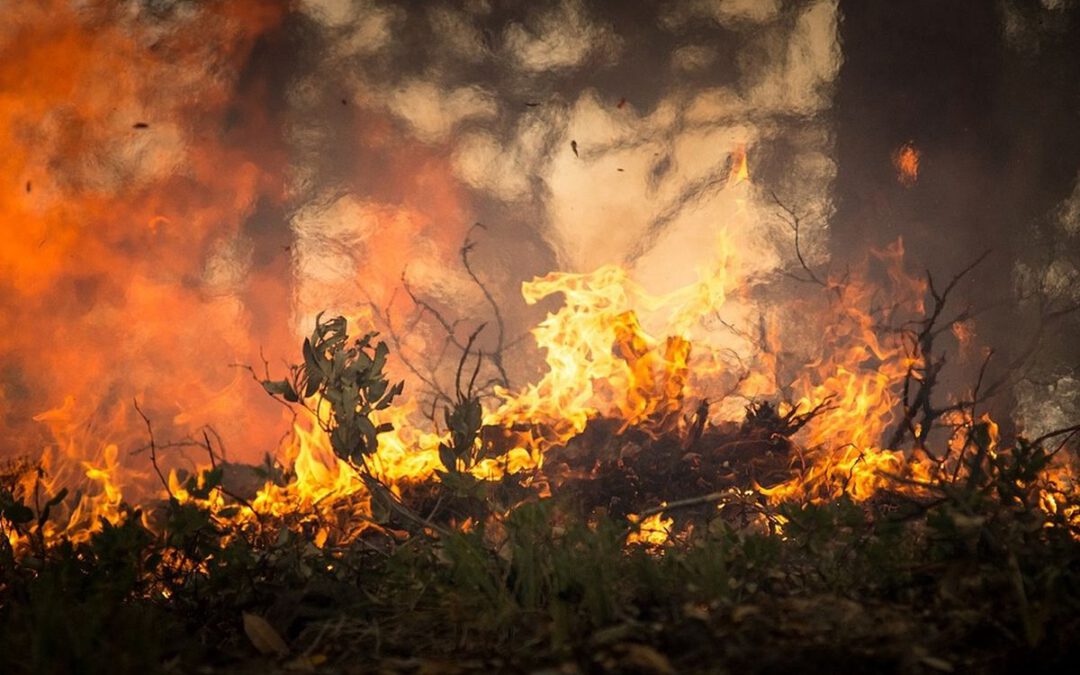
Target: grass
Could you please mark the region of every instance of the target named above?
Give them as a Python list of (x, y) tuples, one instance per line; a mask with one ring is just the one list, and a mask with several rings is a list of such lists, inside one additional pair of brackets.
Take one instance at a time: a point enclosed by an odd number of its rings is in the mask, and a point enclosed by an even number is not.
[[(151, 532), (134, 510), (120, 526), (108, 526), (83, 544), (59, 540), (34, 555), (0, 554), (0, 658), (7, 673), (246, 672), (720, 672), (1002, 672), (1064, 669), (1080, 655), (1080, 550), (1076, 527), (1063, 513), (1049, 514), (1030, 500), (1042, 481), (1037, 471), (1026, 484), (1017, 478), (1019, 460), (987, 464), (978, 481), (938, 485), (933, 498), (855, 504), (846, 498), (823, 504), (788, 504), (768, 511), (784, 525), (782, 535), (760, 525), (736, 526), (718, 510), (693, 519), (682, 534), (660, 548), (625, 545), (626, 521), (579, 512), (565, 499), (534, 499), (467, 532), (452, 530), (444, 536), (369, 535), (342, 547), (318, 549), (303, 531), (268, 522), (232, 527), (196, 501), (164, 503), (154, 518), (165, 525)], [(245, 612), (287, 644), (287, 654), (270, 647), (244, 621)]]
[[(456, 411), (446, 413), (451, 440), (440, 448), (441, 480), (405, 486), (399, 500), (364, 470), (380, 429), (370, 416), (397, 395), (381, 372), (387, 349), (366, 337), (349, 346), (343, 319), (320, 323), (305, 347), (305, 361), (284, 380), (262, 382), (269, 393), (295, 403), (317, 394), (334, 408), (324, 427), (337, 455), (355, 466), (371, 493), (370, 517), (380, 522), (356, 535), (355, 500), (334, 502), (339, 511), (245, 518), (249, 503), (226, 488), (229, 472), (245, 468), (222, 464), (182, 480), (186, 496), (123, 511), (124, 517), (79, 540), (44, 534), (70, 497), (62, 491), (43, 503), (36, 488), (24, 493), (35, 467), (23, 466), (0, 479), (0, 673), (455, 673), (459, 672), (634, 673), (883, 673), (1059, 671), (1077, 662), (1080, 650), (1080, 498), (1055, 477), (1067, 457), (1043, 444), (1079, 427), (1000, 449), (992, 445), (989, 422), (973, 424), (962, 452), (927, 485), (904, 480), (860, 504), (845, 494), (832, 500), (772, 504), (744, 487), (763, 471), (790, 474), (791, 422), (752, 407), (757, 424), (726, 431), (696, 429), (692, 453), (685, 453), (686, 439), (617, 432), (599, 420), (565, 448), (546, 455), (570, 477), (545, 492), (509, 476), (489, 484), (467, 474), (483, 432), (472, 386), (458, 388)], [(666, 500), (675, 534), (663, 545), (628, 543), (631, 512), (646, 514)], [(707, 487), (699, 499), (682, 493), (688, 484)], [(622, 454), (619, 440), (637, 449)]]

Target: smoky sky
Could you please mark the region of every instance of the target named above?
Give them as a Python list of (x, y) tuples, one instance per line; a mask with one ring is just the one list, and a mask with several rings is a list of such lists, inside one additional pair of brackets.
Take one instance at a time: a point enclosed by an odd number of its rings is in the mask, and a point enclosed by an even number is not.
[[(782, 266), (784, 232), (770, 200), (774, 191), (807, 215), (806, 254), (823, 257), (836, 169), (830, 107), (842, 58), (836, 2), (763, 2), (597, 3), (563, 0), (527, 3), (416, 3), (304, 2), (293, 19), (295, 30), (305, 35), (307, 56), (290, 98), (297, 196), (292, 226), (298, 237), (300, 313), (313, 313), (326, 303), (356, 303), (354, 271), (368, 270), (368, 304), (382, 307), (392, 299), (385, 282), (403, 272), (413, 287), (452, 314), (468, 314), (484, 300), (456, 261), (457, 250), (473, 222), (485, 225), (476, 247), (477, 266), (511, 319), (523, 328), (536, 319), (519, 299), (520, 282), (554, 270), (586, 272), (611, 263), (631, 266), (638, 281), (659, 292), (692, 282), (695, 270), (713, 264), (717, 231), (727, 231), (747, 254), (741, 259), (751, 275)], [(770, 189), (755, 191), (731, 182), (736, 160), (745, 154), (751, 175)], [(404, 241), (379, 225), (390, 219), (408, 236)]]
[[(903, 238), (911, 265), (947, 278), (985, 249), (991, 256), (962, 286), (954, 303), (996, 308), (981, 314), (981, 338), (998, 348), (1002, 365), (1027, 348), (1035, 322), (1016, 298), (1048, 269), (1061, 303), (1076, 280), (1075, 235), (1060, 221), (1076, 188), (1080, 160), (1077, 4), (1063, 1), (962, 3), (690, 0), (683, 2), (369, 3), (306, 1), (296, 21), (317, 45), (304, 86), (312, 129), (299, 122), (295, 139), (311, 205), (293, 225), (302, 234), (306, 222), (357, 222), (372, 210), (416, 203), (417, 195), (372, 191), (373, 174), (403, 148), (396, 143), (342, 143), (321, 112), (353, 105), (385, 118), (393, 138), (428, 151), (423, 161), (444, 162), (459, 199), (452, 210), (431, 205), (443, 229), (461, 237), (465, 222), (486, 224), (477, 256), (501, 303), (526, 326), (538, 316), (522, 306), (516, 290), (521, 280), (555, 269), (583, 272), (611, 262), (632, 266), (637, 279), (659, 290), (686, 282), (686, 273), (708, 260), (711, 232), (728, 227), (759, 273), (793, 264), (789, 234), (778, 220), (773, 194), (803, 215), (803, 245), (814, 263), (855, 260), (870, 248)], [(423, 292), (453, 312), (469, 314), (481, 301), (447, 253), (455, 239), (410, 256), (408, 273)], [(905, 142), (920, 151), (922, 172), (913, 186), (899, 183), (890, 157)], [(746, 147), (754, 189), (742, 195), (728, 188), (733, 152)], [(1042, 344), (1049, 381), (1069, 376), (1069, 346)], [(368, 252), (378, 248), (374, 230), (352, 241)], [(313, 246), (303, 255), (325, 270), (325, 251)], [(316, 283), (309, 294), (316, 306), (327, 299), (326, 286)], [(343, 174), (356, 161), (368, 167)]]

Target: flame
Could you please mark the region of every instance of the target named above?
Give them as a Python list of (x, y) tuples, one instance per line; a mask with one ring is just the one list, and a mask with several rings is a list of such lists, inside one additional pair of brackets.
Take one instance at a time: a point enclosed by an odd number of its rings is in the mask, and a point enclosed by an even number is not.
[[(64, 401), (65, 415), (83, 420), (81, 450), (55, 445), (48, 451), (55, 473), (59, 457), (96, 462), (101, 448), (114, 444), (123, 450), (116, 461), (127, 464), (126, 450), (142, 444), (145, 430), (129, 401), (138, 399), (164, 433), (194, 434), (200, 425), (212, 423), (227, 442), (249, 441), (272, 448), (280, 429), (281, 413), (250, 389), (250, 380), (227, 364), (257, 362), (260, 344), (272, 355), (296, 342), (287, 326), (256, 316), (262, 298), (287, 295), (286, 257), (275, 244), (247, 235), (244, 225), (258, 204), (283, 204), (286, 156), (256, 96), (239, 89), (238, 79), (259, 37), (277, 26), (283, 11), (254, 1), (201, 3), (198, 10), (177, 12), (166, 26), (122, 3), (74, 3), (51, 0), (5, 6), (0, 38), (0, 222), (4, 223), (4, 243), (0, 251), (0, 393), (5, 408), (0, 430), (17, 449), (36, 448), (56, 440), (50, 416), (33, 416)], [(280, 253), (257, 270), (250, 260), (269, 251)]]
[[(541, 469), (545, 451), (581, 432), (590, 421), (603, 416), (657, 434), (680, 430), (686, 402), (706, 391), (731, 363), (706, 352), (705, 358), (693, 359), (689, 333), (702, 330), (702, 319), (723, 308), (746, 281), (733, 272), (730, 251), (721, 243), (716, 269), (702, 271), (697, 282), (661, 296), (650, 294), (623, 268), (609, 265), (589, 274), (550, 274), (522, 286), (529, 303), (559, 292), (565, 299), (563, 307), (547, 316), (533, 331), (539, 346), (546, 350), (547, 373), (517, 393), (501, 390), (502, 403), (485, 414), (486, 424), (505, 429), (514, 446), (502, 456), (486, 458), (471, 470), (481, 480)], [(802, 451), (793, 460), (791, 479), (756, 489), (771, 500), (826, 500), (845, 493), (860, 501), (885, 488), (896, 489), (895, 475), (925, 481), (931, 477), (930, 468), (881, 443), (886, 432), (897, 420), (901, 384), (923, 364), (902, 331), (881, 331), (880, 307), (887, 306), (894, 320), (923, 314), (924, 282), (903, 272), (903, 247), (899, 242), (874, 253), (873, 261), (889, 279), (889, 303), (880, 303), (883, 287), (867, 282), (871, 271), (855, 269), (845, 280), (830, 279), (819, 314), (816, 353), (789, 379), (783, 378), (778, 359), (783, 332), (774, 320), (760, 322), (760, 349), (732, 397), (789, 391), (791, 403), (779, 413), (818, 410), (796, 437)], [(356, 468), (335, 456), (323, 427), (330, 412), (325, 402), (313, 401), (315, 413), (300, 415), (278, 459), (291, 477), (283, 484), (268, 479), (246, 510), (228, 515), (238, 523), (264, 516), (311, 523), (316, 546), (350, 539), (375, 526), (370, 495)], [(70, 397), (62, 407), (36, 417), (50, 429), (54, 439), (41, 460), (45, 485), (24, 483), (23, 494), (42, 488), (52, 495), (64, 484), (91, 485), (61, 519), (49, 523), (48, 535), (85, 540), (105, 522), (121, 522), (131, 487), (146, 483), (148, 471), (138, 476), (122, 465), (116, 443), (100, 444), (95, 454), (86, 451), (105, 430), (91, 428)], [(390, 421), (394, 431), (382, 435), (369, 467), (398, 496), (411, 484), (433, 479), (442, 467), (437, 448), (449, 435), (423, 431), (415, 424), (416, 402), (410, 401), (385, 411), (378, 421)], [(627, 543), (658, 547), (669, 539), (674, 521), (656, 513), (642, 521)], [(1040, 495), (1041, 506), (1054, 514), (1063, 492), (1076, 486), (1072, 473), (1060, 468)], [(174, 468), (154, 496), (184, 502), (195, 498)], [(956, 452), (967, 443), (974, 421), (959, 411), (947, 420), (955, 429), (949, 448)], [(999, 427), (984, 415), (990, 454), (997, 453)], [(220, 489), (202, 502), (219, 513), (229, 506)], [(644, 316), (673, 332), (660, 339), (644, 328)], [(125, 410), (104, 427), (124, 428)], [(187, 473), (198, 476), (209, 467), (205, 461)]]
[(897, 173), (897, 180), (903, 186), (909, 188), (915, 185), (918, 180), (919, 167), (921, 157), (921, 153), (910, 141), (898, 147), (894, 152), (892, 156), (892, 161)]
[[(691, 335), (699, 336), (698, 345), (708, 347), (712, 317), (737, 297), (748, 281), (740, 277), (730, 244), (721, 232), (713, 268), (699, 270), (698, 281), (659, 296), (645, 291), (625, 268), (610, 265), (586, 274), (555, 273), (523, 285), (525, 301), (533, 303), (555, 293), (563, 295), (564, 306), (547, 316), (532, 332), (546, 355), (547, 370), (539, 380), (517, 392), (499, 391), (502, 403), (485, 414), (485, 424), (504, 429), (513, 446), (503, 456), (486, 458), (471, 470), (482, 480), (542, 468), (544, 452), (582, 432), (590, 421), (602, 416), (656, 434), (680, 431), (687, 401), (715, 390), (735, 361), (718, 358), (714, 348), (694, 357)], [(792, 378), (784, 380), (777, 357), (783, 346), (778, 322), (761, 320), (759, 349), (729, 395), (736, 399), (788, 390), (795, 411), (819, 410), (796, 437), (803, 449), (788, 481), (758, 489), (772, 500), (827, 499), (845, 493), (862, 500), (890, 484), (890, 476), (927, 477), (926, 468), (882, 444), (883, 435), (896, 418), (901, 384), (921, 362), (902, 332), (880, 331), (876, 300), (883, 290), (868, 282), (869, 270), (855, 270), (847, 280), (831, 280), (816, 314), (820, 328), (816, 352)], [(326, 545), (333, 529), (349, 521), (344, 538), (355, 537), (373, 525), (370, 495), (355, 467), (335, 456), (323, 427), (330, 413), (327, 403), (313, 400), (315, 413), (300, 415), (278, 459), (291, 476), (285, 484), (267, 480), (240, 519), (261, 516), (314, 522), (316, 543)], [(57, 485), (71, 478), (63, 473), (78, 464), (88, 481), (99, 486), (74, 509), (65, 531), (88, 537), (99, 520), (119, 521), (125, 486), (134, 479), (117, 461), (117, 445), (104, 445), (93, 461), (84, 459), (88, 439), (75, 419), (72, 399), (62, 408), (38, 417), (53, 428), (54, 444), (71, 461), (55, 463), (49, 453), (47, 470)], [(432, 479), (441, 467), (438, 448), (448, 435), (422, 431), (415, 423), (415, 401), (386, 410), (378, 421), (391, 421), (394, 431), (380, 435), (378, 451), (369, 463), (373, 474), (400, 496), (409, 484)], [(874, 262), (888, 274), (891, 312), (900, 317), (918, 317), (923, 311), (924, 281), (904, 274), (901, 243), (875, 252)], [(656, 545), (666, 540), (672, 522), (656, 514), (645, 521), (634, 541)], [(186, 501), (193, 498), (174, 470), (156, 496)], [(206, 505), (219, 511), (227, 505), (221, 491), (215, 491)], [(645, 328), (646, 321), (667, 331), (661, 338)], [(719, 406), (721, 420), (733, 406)], [(208, 468), (204, 461), (191, 475)]]
[[(610, 264), (590, 273), (553, 273), (524, 284), (521, 292), (529, 305), (556, 293), (564, 297), (563, 307), (548, 316), (532, 331), (538, 346), (545, 351), (547, 370), (539, 381), (518, 392), (499, 391), (505, 402), (485, 418), (485, 424), (504, 426), (544, 424), (548, 435), (536, 440), (535, 450), (542, 451), (581, 432), (591, 418), (606, 417), (622, 420), (622, 430), (634, 426), (660, 431), (675, 427), (685, 398), (692, 391), (691, 372), (696, 371), (701, 376), (719, 371), (716, 354), (706, 351), (701, 358), (691, 359), (692, 335), (703, 330), (707, 320), (725, 305), (729, 294), (740, 285), (740, 278), (732, 262), (732, 246), (723, 230), (718, 233), (713, 267), (698, 271), (698, 281), (661, 295), (652, 294), (635, 281), (627, 269)], [(662, 328), (666, 334), (659, 338), (644, 327), (645, 320)]]
[(643, 520), (635, 514), (628, 514), (627, 519), (638, 526), (627, 537), (626, 541), (628, 545), (638, 544), (650, 547), (659, 547), (666, 543), (671, 535), (674, 519), (670, 517), (665, 518), (662, 512), (648, 516)]
[[(819, 355), (801, 371), (791, 386), (795, 409), (805, 411), (822, 408), (810, 421), (798, 437), (807, 448), (801, 459), (810, 466), (794, 480), (762, 491), (777, 501), (802, 496), (825, 499), (844, 493), (863, 500), (890, 483), (889, 476), (922, 469), (906, 460), (902, 452), (880, 446), (887, 428), (896, 421), (901, 388), (906, 377), (922, 364), (900, 332), (882, 333), (875, 328), (879, 318), (872, 311), (874, 295), (881, 290), (857, 277), (844, 283), (830, 282), (836, 298), (824, 327)], [(924, 282), (902, 272), (903, 248), (899, 242), (875, 253), (875, 258), (885, 266), (892, 283), (892, 312), (918, 317), (923, 313)]]
[[(104, 526), (130, 517), (124, 504), (198, 500), (222, 518), (241, 525), (266, 517), (312, 528), (317, 547), (345, 542), (378, 525), (367, 486), (356, 467), (336, 456), (324, 429), (331, 414), (326, 401), (310, 400), (283, 443), (274, 445), (282, 412), (264, 401), (242, 371), (209, 371), (204, 364), (252, 361), (258, 344), (290, 345), (294, 336), (267, 299), (291, 295), (281, 282), (291, 265), (317, 267), (321, 261), (299, 241), (295, 255), (276, 252), (267, 271), (252, 270), (245, 225), (258, 203), (285, 204), (284, 154), (264, 113), (234, 90), (256, 39), (282, 18), (257, 2), (209, 3), (157, 54), (155, 33), (138, 23), (111, 27), (125, 17), (96, 6), (85, 15), (56, 2), (22, 5), (2, 29), (0, 68), (0, 172), (10, 184), (0, 192), (0, 222), (20, 223), (0, 252), (0, 366), (13, 365), (40, 397), (18, 406), (64, 404), (33, 417), (41, 430), (7, 429), (18, 447), (45, 446), (37, 466), (19, 478), (18, 497), (78, 490), (45, 525), (45, 537), (84, 541)], [(657, 294), (641, 284), (632, 265), (607, 265), (589, 272), (554, 272), (522, 284), (522, 296), (529, 305), (560, 295), (563, 303), (531, 330), (546, 370), (519, 390), (498, 389), (482, 420), (500, 447), (469, 470), (483, 481), (543, 472), (545, 452), (569, 441), (600, 417), (659, 437), (684, 432), (688, 410), (707, 399), (711, 423), (738, 422), (749, 400), (780, 401), (779, 414), (811, 414), (797, 435), (788, 478), (755, 488), (771, 500), (867, 499), (883, 488), (896, 489), (895, 476), (929, 481), (932, 467), (885, 444), (888, 431), (898, 423), (903, 386), (925, 365), (908, 331), (887, 329), (923, 319), (926, 283), (905, 271), (902, 241), (875, 252), (863, 266), (827, 280), (820, 292), (770, 305), (754, 295), (762, 280), (723, 226), (718, 226), (712, 259), (683, 286)], [(363, 230), (381, 235), (364, 243), (359, 274), (375, 307), (391, 305), (394, 280), (429, 239), (443, 255), (459, 244), (461, 231), (436, 224), (469, 220), (446, 159), (436, 148), (397, 148), (391, 122), (376, 118), (358, 124), (357, 139), (389, 163), (365, 161), (355, 172), (389, 203), (342, 199), (333, 206), (364, 219)], [(191, 436), (204, 423), (225, 419), (261, 448), (274, 448), (283, 477), (270, 477), (240, 509), (224, 489), (204, 490), (215, 454), (174, 452), (147, 462), (149, 424), (128, 400), (149, 400), (152, 416)], [(398, 497), (443, 469), (438, 449), (450, 434), (422, 428), (416, 399), (378, 413), (394, 430), (383, 434), (368, 467)], [(945, 448), (959, 455), (977, 424), (985, 425), (997, 453), (998, 425), (957, 411), (944, 420), (955, 429)], [(641, 520), (627, 542), (657, 547), (669, 540), (674, 521), (658, 513)], [(298, 289), (299, 313), (315, 313), (326, 291), (353, 293), (357, 279), (347, 274), (340, 280)], [(1061, 495), (1076, 490), (1075, 473), (1063, 466), (1039, 495), (1044, 511), (1056, 514)], [(918, 180), (920, 151), (909, 141), (892, 154), (899, 182), (909, 188)], [(752, 194), (746, 146), (733, 148), (727, 186)], [(31, 416), (13, 404), (7, 375), (0, 383), (1, 420)], [(250, 135), (229, 135), (226, 120), (235, 113), (248, 116)], [(951, 325), (962, 350), (974, 340), (974, 325), (969, 321)], [(379, 317), (367, 306), (357, 309), (354, 323), (369, 328)], [(112, 165), (115, 176), (78, 170), (87, 161)], [(157, 96), (164, 82), (175, 83), (175, 96)], [(9, 532), (12, 545), (23, 551), (29, 542)], [(196, 111), (184, 103), (196, 92), (201, 103)], [(92, 84), (108, 77), (115, 85), (108, 91)], [(209, 62), (217, 76), (200, 77)], [(132, 119), (154, 121), (132, 129)], [(119, 136), (123, 152), (109, 150)]]
[(487, 419), (488, 423), (547, 422), (561, 442), (583, 430), (588, 420), (599, 415), (618, 417), (628, 426), (673, 413), (678, 409), (686, 379), (690, 342), (677, 336), (668, 337), (662, 344), (644, 331), (635, 312), (631, 308), (635, 299), (647, 299), (647, 294), (618, 266), (606, 266), (590, 274), (553, 274), (526, 284), (523, 291), (527, 302), (533, 303), (553, 293), (562, 293), (566, 299), (564, 307), (541, 322), (533, 332), (538, 345), (547, 351), (546, 361), (549, 369), (540, 382), (507, 399), (504, 405)]

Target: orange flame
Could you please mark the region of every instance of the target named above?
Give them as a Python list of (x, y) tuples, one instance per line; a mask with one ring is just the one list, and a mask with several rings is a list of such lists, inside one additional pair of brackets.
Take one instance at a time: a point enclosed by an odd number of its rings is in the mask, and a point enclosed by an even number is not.
[(921, 156), (921, 152), (916, 148), (912, 142), (907, 142), (896, 149), (892, 156), (892, 161), (897, 173), (897, 179), (900, 184), (908, 188), (913, 187), (918, 180), (919, 167)]
[[(281, 15), (253, 2), (208, 2), (177, 35), (158, 43), (154, 32), (141, 25), (111, 26), (124, 17), (96, 5), (84, 15), (61, 2), (20, 4), (0, 32), (0, 222), (19, 223), (0, 252), (0, 366), (16, 365), (19, 377), (0, 379), (1, 420), (26, 417), (63, 399), (63, 406), (35, 416), (42, 430), (6, 429), (19, 447), (45, 446), (38, 473), (21, 477), (20, 494), (78, 486), (80, 495), (46, 525), (46, 536), (85, 540), (105, 523), (123, 520), (125, 500), (198, 499), (222, 515), (230, 505), (220, 489), (203, 498), (180, 475), (200, 476), (212, 458), (173, 457), (159, 486), (146, 462), (125, 462), (120, 448), (140, 448), (146, 441), (134, 407), (109, 401), (147, 400), (180, 431), (223, 418), (259, 447), (273, 448), (280, 414), (240, 372), (208, 371), (205, 363), (254, 362), (260, 343), (282, 348), (293, 336), (266, 303), (291, 294), (274, 276), (294, 263), (293, 255), (275, 251), (271, 270), (261, 274), (248, 263), (254, 245), (242, 227), (259, 202), (284, 203), (284, 150), (263, 140), (276, 137), (259, 106), (235, 98), (238, 74), (259, 35), (275, 26)], [(876, 284), (868, 268), (828, 281), (824, 292), (777, 309), (748, 300), (759, 282), (721, 227), (714, 257), (692, 283), (658, 295), (642, 287), (629, 266), (608, 265), (587, 273), (555, 272), (522, 284), (526, 304), (561, 294), (564, 303), (531, 331), (547, 365), (541, 377), (517, 391), (497, 390), (498, 401), (485, 411), (484, 422), (512, 441), (502, 456), (485, 458), (469, 470), (481, 480), (543, 469), (545, 452), (582, 432), (592, 419), (609, 418), (656, 435), (682, 431), (688, 401), (711, 400), (713, 422), (735, 421), (748, 400), (787, 398), (779, 413), (817, 411), (794, 439), (800, 447), (787, 481), (757, 488), (771, 500), (867, 499), (900, 475), (925, 481), (930, 470), (884, 440), (897, 417), (903, 383), (923, 364), (905, 333), (880, 328), (923, 318), (925, 282), (904, 272), (901, 242), (873, 254), (889, 282)], [(452, 251), (461, 233), (434, 223), (464, 221), (465, 211), (438, 150), (395, 148), (391, 122), (375, 118), (356, 134), (366, 145), (395, 159), (356, 167), (362, 180), (419, 208), (348, 203), (379, 224), (385, 236), (362, 251), (364, 274), (396, 279), (423, 239), (436, 239), (440, 251)], [(329, 414), (326, 402), (310, 401), (316, 412), (300, 415), (277, 455), (290, 480), (267, 480), (244, 508), (226, 517), (241, 523), (261, 515), (314, 522), (316, 546), (328, 545), (335, 524), (350, 539), (373, 525), (371, 496), (356, 468), (336, 456), (322, 426)], [(381, 412), (394, 431), (382, 434), (369, 469), (397, 495), (442, 469), (438, 448), (449, 436), (417, 427), (415, 400)], [(657, 513), (643, 520), (627, 542), (658, 546), (669, 539), (674, 520)], [(892, 156), (900, 184), (911, 188), (918, 180), (920, 150), (906, 142)], [(751, 193), (746, 146), (733, 149), (727, 185)], [(237, 113), (249, 116), (251, 137), (230, 135), (226, 120)], [(301, 312), (321, 301), (322, 287), (298, 289)], [(370, 293), (373, 304), (387, 306), (393, 289), (380, 282)], [(962, 347), (970, 343), (975, 329), (967, 322), (952, 325)], [(975, 423), (957, 413), (953, 445)], [(16, 404), (8, 391), (33, 388), (38, 397)], [(1054, 479), (1074, 490), (1074, 474), (1061, 470)], [(1057, 509), (1055, 492), (1042, 493), (1043, 508)], [(352, 293), (355, 280), (345, 275), (340, 291)], [(164, 82), (178, 88), (174, 96), (160, 96)], [(361, 324), (373, 322), (372, 312), (362, 309)], [(985, 418), (995, 445), (998, 428)], [(786, 326), (781, 309), (798, 317)], [(300, 250), (296, 264), (311, 264)], [(792, 369), (792, 354), (805, 357)]]

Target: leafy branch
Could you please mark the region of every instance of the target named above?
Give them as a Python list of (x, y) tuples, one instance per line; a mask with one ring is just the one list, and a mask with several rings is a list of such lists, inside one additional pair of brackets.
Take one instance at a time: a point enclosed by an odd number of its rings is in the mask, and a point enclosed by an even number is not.
[[(303, 364), (290, 366), (290, 377), (280, 380), (262, 380), (261, 384), (270, 395), (291, 403), (300, 403), (313, 412), (330, 439), (332, 449), (337, 456), (357, 466), (366, 467), (366, 459), (377, 451), (377, 436), (394, 428), (388, 423), (376, 423), (371, 415), (388, 408), (403, 390), (404, 382), (391, 385), (384, 372), (389, 349), (384, 342), (372, 343), (377, 334), (372, 332), (350, 342), (347, 320), (340, 316), (323, 321), (321, 312), (316, 318), (316, 326), (310, 338), (305, 339), (303, 345)], [(329, 415), (319, 415), (319, 405), (323, 400), (329, 404)], [(314, 400), (316, 404), (309, 406), (309, 400)]]

